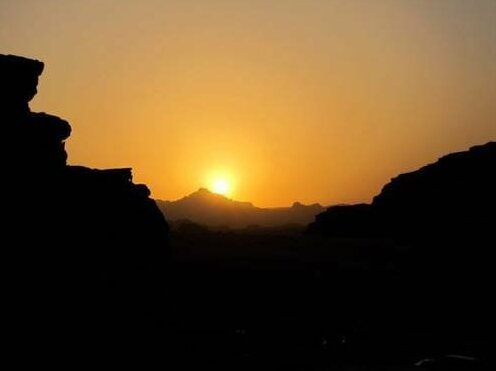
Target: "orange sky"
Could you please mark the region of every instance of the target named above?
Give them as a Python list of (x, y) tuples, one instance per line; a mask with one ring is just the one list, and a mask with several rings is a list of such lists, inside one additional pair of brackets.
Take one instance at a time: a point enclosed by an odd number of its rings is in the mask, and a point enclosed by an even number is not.
[(226, 174), (233, 182), (232, 198), (251, 201), (260, 206), (282, 206), (296, 201), (330, 203), (369, 201), (392, 176), (421, 166), (443, 154), (496, 139), (496, 0), (387, 0), (381, 1), (283, 0), (141, 1), (119, 0), (0, 0), (0, 52), (39, 58), (47, 63), (39, 88), (39, 94), (32, 103), (32, 109), (56, 114), (70, 121), (74, 131), (68, 143), (70, 163), (103, 168), (133, 166), (136, 181), (148, 183), (156, 198), (176, 199), (208, 184), (216, 174)]

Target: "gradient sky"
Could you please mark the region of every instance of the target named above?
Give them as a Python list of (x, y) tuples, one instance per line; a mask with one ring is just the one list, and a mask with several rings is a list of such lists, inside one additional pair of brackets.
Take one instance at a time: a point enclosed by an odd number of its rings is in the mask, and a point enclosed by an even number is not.
[(372, 1), (294, 0), (170, 0), (0, 0), (0, 51), (42, 59), (47, 65), (31, 109), (56, 114), (70, 121), (74, 131), (67, 144), (70, 163), (102, 168), (132, 166), (136, 181), (148, 183), (156, 198), (176, 199), (210, 183), (211, 178), (223, 173), (234, 182), (233, 198), (251, 201), (260, 206), (286, 206), (294, 201), (332, 203), (370, 201), (384, 183), (400, 172), (410, 171), (446, 153), (496, 139), (496, 0), (376, 0)]

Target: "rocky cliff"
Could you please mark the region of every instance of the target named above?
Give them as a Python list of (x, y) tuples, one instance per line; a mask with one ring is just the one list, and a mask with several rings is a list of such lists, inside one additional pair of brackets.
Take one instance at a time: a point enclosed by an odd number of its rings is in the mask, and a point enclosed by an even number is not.
[(317, 216), (315, 222), (309, 226), (309, 230), (318, 233), (340, 236), (400, 236), (404, 238), (433, 235), (456, 238), (461, 235), (472, 237), (491, 234), (496, 223), (496, 142), (490, 142), (484, 145), (474, 146), (467, 151), (450, 154), (441, 158), (436, 162), (409, 173), (399, 175), (386, 184), (370, 205), (356, 205), (332, 207)]
[(5, 325), (11, 344), (16, 344), (16, 348), (50, 359), (60, 359), (61, 355), (94, 355), (100, 352), (109, 354), (111, 349), (135, 349), (147, 339), (155, 338), (160, 330), (160, 319), (163, 314), (164, 272), (166, 268), (168, 226), (145, 185), (137, 185), (132, 182), (131, 169), (100, 170), (68, 165), (64, 142), (71, 134), (71, 127), (65, 120), (45, 113), (31, 112), (29, 102), (37, 92), (38, 78), (45, 67), (41, 61), (10, 55), (0, 55), (0, 117), (2, 132), (2, 170), (4, 177), (2, 183), (3, 203), (2, 244), (4, 271), (7, 277), (7, 290)]
[[(496, 142), (490, 142), (465, 151), (444, 156), (437, 161), (418, 170), (393, 178), (369, 204), (333, 207), (318, 215), (308, 229), (310, 233), (323, 237), (331, 251), (341, 241), (366, 243), (368, 256), (375, 256), (378, 251), (377, 247), (389, 247), (387, 268), (392, 274), (379, 284), (370, 286), (374, 292), (374, 300), (379, 308), (376, 323), (378, 333), (384, 330), (384, 323), (388, 323), (389, 318), (401, 318), (391, 328), (401, 323), (419, 333), (429, 333), (432, 338), (438, 337), (437, 346), (455, 349), (461, 352), (483, 351), (480, 345), (494, 336), (491, 326), (496, 308), (491, 294), (495, 277), (493, 251), (496, 244)], [(373, 275), (368, 275), (366, 280), (374, 280)]]

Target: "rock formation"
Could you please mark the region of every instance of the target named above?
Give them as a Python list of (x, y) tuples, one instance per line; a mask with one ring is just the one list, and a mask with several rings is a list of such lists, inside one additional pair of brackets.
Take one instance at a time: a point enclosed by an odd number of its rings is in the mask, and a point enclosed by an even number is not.
[[(400, 317), (413, 329), (423, 331), (439, 338), (441, 346), (450, 346), (462, 349), (477, 349), (478, 341), (482, 344), (493, 336), (489, 323), (493, 322), (495, 308), (492, 297), (494, 277), (493, 249), (496, 244), (496, 142), (490, 142), (465, 151), (444, 156), (436, 162), (411, 173), (403, 174), (391, 180), (374, 199), (372, 204), (332, 207), (318, 216), (308, 229), (309, 234), (324, 235), (331, 250), (334, 242), (344, 238), (366, 241), (370, 245), (393, 246), (394, 252), (390, 257), (390, 269), (394, 273), (375, 290), (379, 310), (385, 323), (390, 323), (388, 318)], [(371, 247), (368, 252), (373, 255), (376, 251)]]
[(40, 61), (9, 55), (0, 55), (0, 117), (2, 132), (2, 171), (5, 177), (2, 186), (4, 211), (2, 241), (8, 296), (5, 315), (11, 344), (47, 358), (60, 359), (60, 355), (94, 355), (101, 351), (109, 354), (111, 348), (134, 349), (157, 335), (163, 310), (164, 281), (163, 275), (166, 268), (168, 225), (145, 186), (132, 183), (131, 169), (98, 170), (77, 166), (68, 166), (64, 142), (70, 136), (71, 126), (62, 119), (48, 114), (31, 112), (28, 104), (37, 92), (37, 83), (44, 66)]
[(440, 236), (458, 238), (462, 235), (472, 238), (493, 233), (493, 229), (496, 224), (496, 142), (490, 142), (486, 144), (473, 147), (466, 151), (447, 155), (435, 162), (416, 171), (400, 175), (391, 180), (373, 200), (371, 205), (356, 205), (332, 207), (317, 216), (315, 222), (308, 227), (311, 232), (337, 236), (396, 236), (407, 238)]

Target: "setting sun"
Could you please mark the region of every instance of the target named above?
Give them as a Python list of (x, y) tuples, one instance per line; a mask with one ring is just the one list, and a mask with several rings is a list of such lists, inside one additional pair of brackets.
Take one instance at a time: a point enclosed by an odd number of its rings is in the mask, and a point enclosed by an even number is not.
[(73, 134), (67, 142), (68, 162), (96, 168), (133, 167), (133, 180), (148, 185), (155, 199), (176, 200), (201, 187), (264, 207), (283, 207), (295, 202), (332, 204), (369, 202), (392, 176), (418, 168), (431, 159), (496, 138), (496, 76), (494, 58), (496, 51), (496, 0), (411, 1), (407, 0), (347, 1), (314, 0), (308, 1), (285, 0), (144, 1), (36, 1), (0, 0), (0, 52), (40, 59), (46, 63), (46, 71), (40, 78), (39, 94), (30, 102), (31, 111), (57, 113), (72, 124)]
[(230, 183), (225, 179), (223, 178), (218, 178), (213, 181), (211, 187), (213, 192), (219, 194), (223, 195), (227, 195), (230, 193), (231, 189)]

